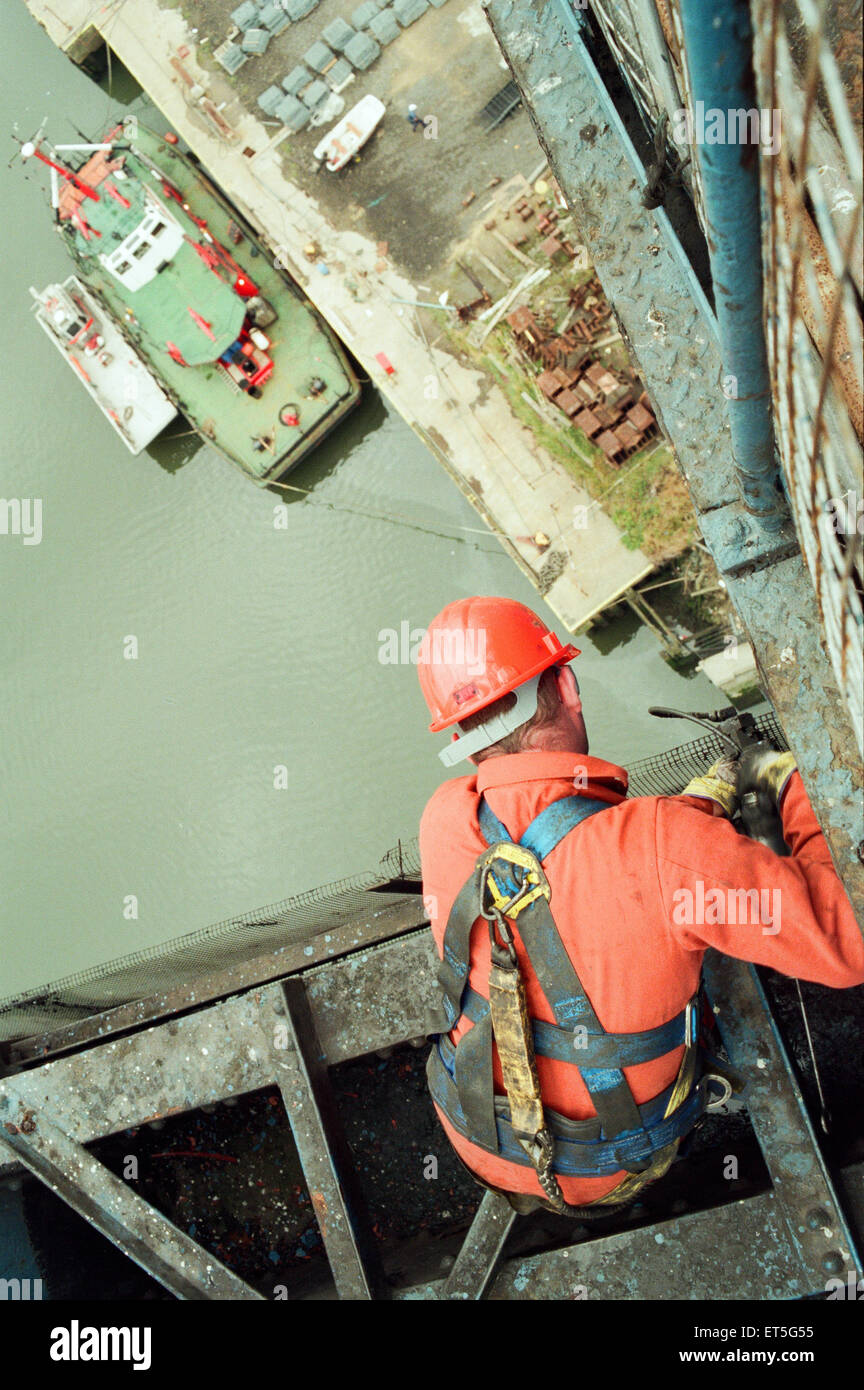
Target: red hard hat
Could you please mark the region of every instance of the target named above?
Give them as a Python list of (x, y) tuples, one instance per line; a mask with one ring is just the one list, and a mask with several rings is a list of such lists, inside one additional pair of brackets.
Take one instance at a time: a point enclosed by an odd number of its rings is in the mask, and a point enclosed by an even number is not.
[(571, 644), (564, 646), (540, 618), (520, 602), (506, 598), (476, 596), (449, 603), (429, 625), (418, 653), (418, 671), (421, 688), (433, 718), (429, 730), (436, 733), (481, 710), (553, 665), (568, 662), (581, 653)]

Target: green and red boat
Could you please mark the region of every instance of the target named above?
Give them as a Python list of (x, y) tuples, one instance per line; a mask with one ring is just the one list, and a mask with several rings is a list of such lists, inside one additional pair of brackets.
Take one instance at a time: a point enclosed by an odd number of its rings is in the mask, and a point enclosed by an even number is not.
[(294, 281), (270, 258), (193, 158), (180, 149), (173, 135), (161, 137), (135, 123), (134, 138), (118, 126), (99, 144), (60, 146), (46, 154), (35, 140), (23, 146), (22, 156), (39, 158), (50, 170), (56, 221), (76, 266), (77, 276), (133, 349), (163, 392), (202, 438), (262, 486), (281, 478), (315, 447), (359, 401), (360, 387), (340, 343)]

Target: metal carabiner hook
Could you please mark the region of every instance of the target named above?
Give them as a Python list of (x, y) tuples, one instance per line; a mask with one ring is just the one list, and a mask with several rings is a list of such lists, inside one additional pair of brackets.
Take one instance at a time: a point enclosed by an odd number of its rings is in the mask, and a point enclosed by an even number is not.
[(489, 922), (489, 934), (491, 955), (493, 963), (503, 967), (514, 967), (517, 963), (513, 932), (509, 924), (497, 907), (493, 907), (487, 918)]
[(706, 1104), (706, 1111), (711, 1112), (718, 1110), (727, 1103), (733, 1094), (733, 1087), (728, 1079), (715, 1073), (706, 1073), (703, 1079), (708, 1087), (713, 1083), (718, 1083), (722, 1088), (721, 1094)]

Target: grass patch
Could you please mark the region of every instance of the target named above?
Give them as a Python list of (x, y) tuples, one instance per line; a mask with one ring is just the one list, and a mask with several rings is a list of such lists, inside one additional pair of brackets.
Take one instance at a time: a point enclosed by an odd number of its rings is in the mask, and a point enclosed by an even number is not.
[[(530, 430), (540, 446), (566, 470), (614, 522), (627, 549), (639, 549), (657, 565), (670, 560), (688, 550), (697, 534), (693, 505), (669, 444), (655, 438), (618, 468), (609, 463), (602, 451), (541, 395), (536, 382), (540, 367), (516, 354), (512, 333), (505, 321), (499, 323), (479, 346), (462, 326), (450, 319), (442, 330), (458, 354), (488, 376), (504, 393), (516, 418)], [(528, 302), (540, 322), (562, 324), (567, 316), (569, 289), (593, 278), (593, 267), (575, 272), (569, 265), (551, 267), (553, 273), (515, 302)], [(632, 370), (633, 364), (624, 340), (614, 338), (597, 351), (595, 359), (614, 370)], [(537, 411), (523, 397), (523, 392), (537, 402)]]
[(669, 446), (652, 441), (645, 449), (634, 455), (622, 466), (620, 483), (608, 494), (605, 509), (622, 532), (625, 546), (642, 549), (649, 558), (659, 563), (674, 557), (691, 545), (696, 533), (695, 515), (688, 491)]
[(561, 426), (546, 421), (523, 399), (523, 391), (540, 399), (531, 365), (508, 361), (510, 346), (504, 335), (506, 330), (495, 328), (481, 351), (454, 325), (448, 324), (446, 330), (453, 343), (479, 367), (492, 375), (505, 394), (516, 418), (531, 430), (538, 443), (597, 501), (619, 530), (626, 549), (641, 549), (650, 560), (660, 564), (682, 553), (691, 545), (696, 533), (695, 517), (690, 496), (668, 444), (654, 440), (616, 469), (607, 462), (603, 453), (561, 415)]

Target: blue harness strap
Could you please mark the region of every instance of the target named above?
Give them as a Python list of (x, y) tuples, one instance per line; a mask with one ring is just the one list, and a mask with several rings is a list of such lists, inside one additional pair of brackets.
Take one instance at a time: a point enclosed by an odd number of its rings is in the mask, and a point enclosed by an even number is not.
[[(654, 1028), (632, 1033), (614, 1033), (574, 1035), (573, 1031), (542, 1020), (532, 1019), (535, 1055), (571, 1064), (574, 1060), (574, 1049), (578, 1040), (579, 1066), (591, 1068), (628, 1067), (657, 1059), (679, 1046), (685, 1036), (687, 1013), (686, 1008), (665, 1023)], [(474, 1024), (481, 1022), (489, 1012), (489, 1002), (469, 985), (463, 994), (462, 1014)]]
[[(550, 804), (531, 822), (518, 843), (532, 852), (539, 861), (543, 862), (574, 827), (598, 812), (608, 809), (609, 804), (596, 799), (572, 795), (562, 798)], [(513, 838), (503, 824), (492, 811), (484, 797), (478, 807), (478, 820), (481, 831), (489, 846), (499, 843), (514, 843)], [(496, 880), (501, 888), (513, 892), (518, 884), (513, 872), (496, 874)]]
[[(529, 850), (542, 862), (574, 827), (598, 812), (610, 809), (609, 803), (593, 798), (571, 795), (552, 802), (532, 820), (518, 843)], [(478, 818), (481, 830), (489, 845), (500, 842), (513, 842), (513, 838), (491, 809), (484, 797), (479, 801)]]
[[(640, 1108), (640, 1124), (638, 1130), (620, 1135), (613, 1141), (604, 1139), (599, 1120), (572, 1121), (547, 1110), (549, 1126), (555, 1137), (555, 1171), (562, 1175), (586, 1177), (610, 1176), (624, 1168), (643, 1166), (662, 1148), (687, 1134), (704, 1110), (708, 1098), (705, 1083), (700, 1081), (669, 1117), (665, 1114), (673, 1088), (671, 1085)], [(476, 1144), (477, 1139), (463, 1106), (461, 1093), (453, 1077), (453, 1048), (445, 1038), (431, 1056), (435, 1063), (427, 1069), (432, 1097), (459, 1133)], [(494, 1099), (496, 1141), (489, 1150), (521, 1166), (531, 1165), (510, 1121), (509, 1107), (503, 1096)]]
[[(654, 1060), (684, 1043), (695, 1044), (698, 1026), (697, 995), (682, 1012), (659, 1027), (632, 1034), (609, 1034), (601, 1025), (558, 932), (545, 896), (525, 905), (517, 918), (521, 941), (556, 1023), (531, 1020), (535, 1054), (577, 1066), (595, 1108), (598, 1143), (580, 1144), (577, 1170), (564, 1160), (563, 1172), (613, 1172), (623, 1167), (637, 1173), (649, 1165), (657, 1150), (690, 1129), (704, 1106), (697, 1085), (668, 1119), (657, 1110), (658, 1099), (638, 1107), (621, 1068)], [(454, 1048), (444, 1036), (430, 1057), (429, 1074), (433, 1095), (455, 1127), (483, 1148), (521, 1163), (530, 1161), (509, 1128), (506, 1107), (494, 1093), (492, 1075), (492, 1032), (489, 1002), (469, 987), (471, 929), (478, 915), (479, 889), (476, 871), (458, 896), (445, 929), (442, 967), (438, 975), (445, 992), (446, 1016), (451, 1029), (462, 1015), (473, 1023)], [(609, 808), (609, 803), (571, 794), (552, 803), (537, 815), (517, 842), (482, 797), (478, 809), (478, 825), (489, 846), (518, 843), (542, 862), (573, 829), (590, 817)], [(495, 880), (500, 892), (510, 899), (520, 890), (524, 869), (503, 860), (495, 865)]]

